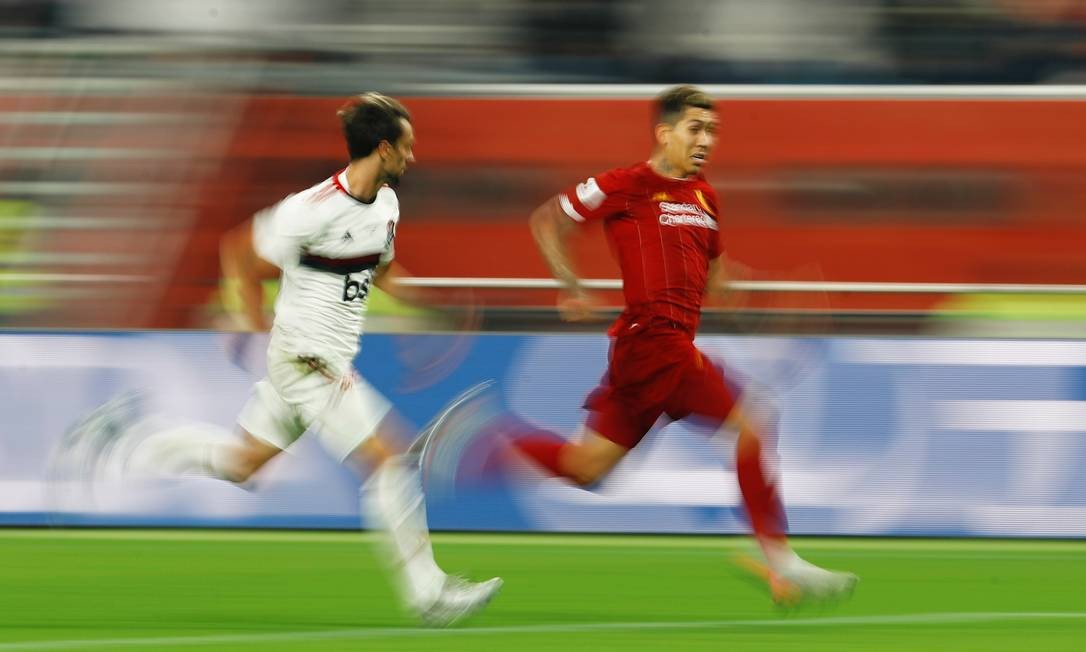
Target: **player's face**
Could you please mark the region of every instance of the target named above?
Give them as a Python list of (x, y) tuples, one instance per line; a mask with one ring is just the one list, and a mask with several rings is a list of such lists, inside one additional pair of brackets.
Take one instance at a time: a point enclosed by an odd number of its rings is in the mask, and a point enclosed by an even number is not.
[(403, 131), (399, 140), (388, 148), (387, 153), (383, 160), (383, 172), (389, 184), (395, 186), (406, 170), (408, 165), (416, 160), (412, 151), (415, 143), (415, 137), (412, 125), (406, 120), (402, 120)]
[(716, 113), (711, 110), (693, 107), (687, 107), (677, 123), (665, 133), (665, 155), (672, 168), (683, 176), (691, 176), (701, 171), (716, 143), (718, 122)]

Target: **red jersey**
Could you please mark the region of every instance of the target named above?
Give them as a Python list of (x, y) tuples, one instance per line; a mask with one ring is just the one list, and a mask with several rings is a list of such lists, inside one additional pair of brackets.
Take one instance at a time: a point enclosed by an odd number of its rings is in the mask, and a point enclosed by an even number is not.
[(722, 253), (717, 219), (718, 201), (714, 190), (701, 175), (686, 179), (673, 179), (659, 175), (645, 162), (630, 167), (614, 169), (587, 180), (559, 196), (560, 205), (569, 217), (581, 223), (603, 220), (607, 237), (621, 270), (626, 308), (609, 332), (615, 335), (656, 324), (678, 328), (693, 336), (698, 327), (710, 262)]

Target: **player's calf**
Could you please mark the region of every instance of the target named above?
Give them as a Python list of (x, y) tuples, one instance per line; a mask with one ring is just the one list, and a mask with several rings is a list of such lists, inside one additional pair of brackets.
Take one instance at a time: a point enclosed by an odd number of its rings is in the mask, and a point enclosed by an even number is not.
[(244, 437), (241, 443), (232, 449), (221, 453), (222, 458), (213, 465), (222, 479), (241, 485), (248, 483), (257, 472), (272, 459), (280, 453), (280, 449), (257, 439), (248, 433), (244, 433)]
[(565, 470), (564, 476), (582, 488), (591, 488), (606, 477), (610, 472), (625, 456), (629, 450), (587, 429), (580, 442), (566, 444), (561, 453), (561, 461)]

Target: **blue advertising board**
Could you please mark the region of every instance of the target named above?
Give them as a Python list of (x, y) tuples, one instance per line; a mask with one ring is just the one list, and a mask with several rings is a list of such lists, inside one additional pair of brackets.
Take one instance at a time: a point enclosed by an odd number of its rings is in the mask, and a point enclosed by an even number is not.
[[(1086, 342), (893, 338), (806, 338), (707, 336), (697, 342), (709, 356), (725, 362), (731, 376), (770, 397), (780, 410), (779, 473), (792, 531), (800, 534), (1086, 537)], [(66, 430), (85, 413), (122, 391), (139, 390), (149, 411), (166, 419), (231, 425), (261, 372), (263, 337), (255, 337), (235, 365), (236, 335), (213, 333), (151, 332), (123, 334), (6, 333), (0, 342), (0, 524), (358, 528), (360, 478), (338, 465), (308, 436), (270, 464), (250, 489), (196, 477), (138, 482), (78, 482), (56, 475), (56, 457)], [(520, 481), (430, 498), (430, 522), (435, 529), (464, 530), (735, 533), (746, 531), (733, 470), (730, 437), (680, 422), (666, 425), (650, 436), (592, 493), (552, 480)], [(491, 378), (505, 406), (528, 421), (573, 437), (584, 417), (581, 402), (605, 369), (609, 343), (603, 335), (374, 335), (366, 335), (357, 364), (360, 374), (390, 399), (407, 423), (419, 427), (461, 390)]]

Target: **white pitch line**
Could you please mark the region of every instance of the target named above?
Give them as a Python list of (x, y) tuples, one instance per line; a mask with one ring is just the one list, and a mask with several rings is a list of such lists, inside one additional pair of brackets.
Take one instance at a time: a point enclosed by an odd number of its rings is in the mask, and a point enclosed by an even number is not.
[[(377, 540), (376, 534), (368, 531), (300, 531), (209, 529), (164, 529), (30, 528), (0, 528), (0, 541), (15, 539), (173, 541), (298, 543), (367, 543)], [(745, 550), (752, 545), (749, 537), (735, 534), (709, 535), (665, 535), (562, 533), (490, 533), (434, 532), (431, 537), (440, 545), (536, 546)], [(910, 553), (928, 551), (965, 552), (1061, 552), (1086, 554), (1086, 540), (1051, 540), (982, 538), (966, 539), (933, 539), (904, 537), (889, 539), (870, 539), (859, 537), (815, 537), (795, 536), (796, 546), (803, 550), (881, 551), (901, 551)]]
[(773, 628), (908, 625), (928, 625), (997, 622), (1016, 620), (1086, 620), (1086, 612), (950, 612), (939, 613), (836, 617), (690, 621), (684, 622), (621, 622), (503, 626), (450, 629), (434, 629), (399, 627), (249, 634), (62, 640), (0, 643), (0, 651), (91, 649), (146, 646), (175, 647), (233, 644), (252, 644), (300, 641), (339, 640), (361, 640), (400, 637), (484, 636), (506, 634), (550, 634), (621, 631)]

